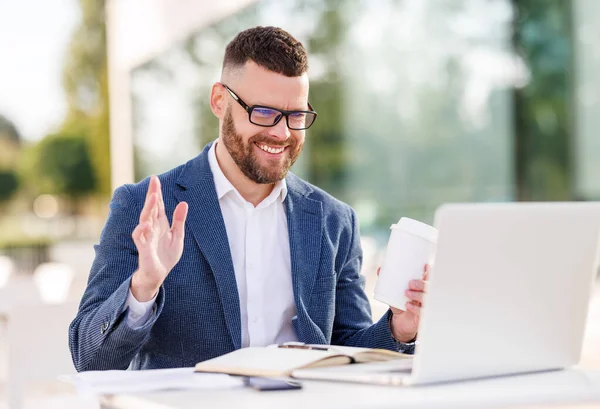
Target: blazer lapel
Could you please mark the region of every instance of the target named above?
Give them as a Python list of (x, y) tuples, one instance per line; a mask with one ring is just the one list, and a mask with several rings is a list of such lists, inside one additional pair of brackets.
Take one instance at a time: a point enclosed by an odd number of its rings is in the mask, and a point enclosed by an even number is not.
[(326, 339), (323, 333), (312, 321), (308, 315), (306, 304), (312, 292), (319, 266), (323, 224), (323, 214), (322, 203), (307, 197), (311, 191), (309, 187), (303, 183), (294, 175), (290, 174), (287, 178), (288, 193), (285, 200), (289, 234), (292, 276), (292, 282), (295, 302), (297, 309), (297, 317), (294, 321), (294, 326), (298, 337), (301, 341), (309, 343), (326, 343)]
[(186, 223), (188, 228), (208, 262), (214, 275), (225, 316), (228, 329), (236, 349), (241, 348), (241, 328), (240, 305), (234, 269), (226, 230), (215, 187), (212, 173), (210, 169), (208, 158), (210, 144), (205, 147), (202, 153), (186, 164), (177, 181), (183, 190), (176, 192), (177, 200), (188, 202), (189, 208), (188, 217)]

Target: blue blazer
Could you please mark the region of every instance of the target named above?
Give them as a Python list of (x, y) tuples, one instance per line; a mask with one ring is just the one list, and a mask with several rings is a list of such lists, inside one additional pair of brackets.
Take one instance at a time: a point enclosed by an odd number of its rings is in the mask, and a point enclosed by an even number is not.
[[(160, 176), (167, 217), (171, 220), (174, 209), (179, 202), (186, 201), (189, 205), (183, 256), (160, 288), (152, 317), (143, 327), (133, 329), (128, 326), (124, 310), (132, 274), (137, 270), (138, 254), (131, 235), (138, 222), (150, 179), (134, 185), (123, 185), (114, 192), (107, 221), (95, 250), (96, 254), (77, 315), (69, 327), (69, 346), (77, 371), (119, 369), (145, 369), (193, 366), (198, 362), (230, 352), (241, 347), (240, 305), (227, 235), (208, 160), (209, 144), (196, 158)], [(368, 299), (364, 291), (364, 279), (360, 274), (362, 258), (357, 217), (349, 206), (290, 173), (287, 178), (288, 193), (285, 202), (289, 233), (293, 290), (297, 313), (292, 322), (298, 338), (304, 343), (331, 344), (379, 348), (412, 352), (412, 346), (396, 343), (388, 326), (389, 312), (373, 325)]]

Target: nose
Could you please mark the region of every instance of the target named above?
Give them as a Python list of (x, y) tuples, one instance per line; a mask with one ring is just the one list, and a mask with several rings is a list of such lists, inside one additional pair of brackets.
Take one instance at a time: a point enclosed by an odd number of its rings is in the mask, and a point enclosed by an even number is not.
[(284, 140), (288, 139), (291, 135), (291, 132), (287, 125), (286, 117), (282, 117), (280, 121), (274, 126), (269, 128), (269, 134), (273, 137)]

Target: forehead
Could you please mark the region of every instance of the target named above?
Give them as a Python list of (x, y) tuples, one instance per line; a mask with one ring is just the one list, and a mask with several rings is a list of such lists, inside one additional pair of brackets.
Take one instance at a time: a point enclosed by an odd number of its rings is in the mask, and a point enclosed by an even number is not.
[(308, 77), (306, 73), (301, 76), (295, 77), (290, 77), (270, 71), (249, 60), (239, 72), (234, 81), (235, 86), (234, 90), (239, 93), (241, 98), (247, 103), (251, 105), (266, 105), (284, 109), (306, 109), (307, 105), (309, 89), (309, 84)]

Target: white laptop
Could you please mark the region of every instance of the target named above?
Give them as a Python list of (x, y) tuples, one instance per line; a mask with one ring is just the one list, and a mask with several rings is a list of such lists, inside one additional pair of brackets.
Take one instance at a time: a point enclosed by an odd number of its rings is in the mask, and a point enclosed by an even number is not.
[(295, 371), (293, 376), (303, 378), (395, 385), (414, 385), (561, 369), (579, 362), (589, 301), (598, 266), (600, 222), (600, 203), (568, 203), (451, 204), (440, 207), (435, 214), (435, 224), (439, 231), (437, 250), (422, 313), (416, 350), (413, 360), (366, 364), (358, 364), (318, 369)]

